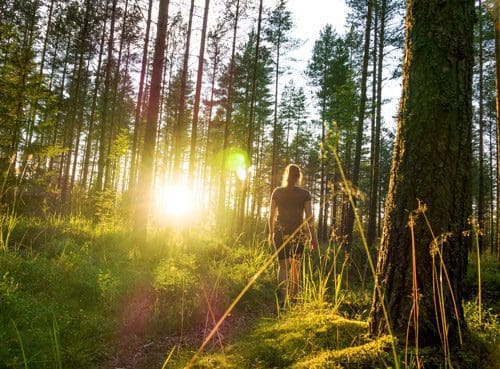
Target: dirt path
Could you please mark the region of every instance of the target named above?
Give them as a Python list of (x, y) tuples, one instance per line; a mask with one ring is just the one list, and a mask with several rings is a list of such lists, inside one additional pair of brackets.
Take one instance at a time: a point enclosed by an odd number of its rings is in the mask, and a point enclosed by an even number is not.
[[(122, 330), (114, 353), (102, 364), (96, 368), (103, 369), (161, 369), (164, 362), (173, 349), (173, 353), (168, 368), (175, 367), (176, 362), (184, 362), (193, 356), (211, 330), (213, 325), (208, 327), (197, 327), (185, 332), (181, 335), (179, 334), (162, 337), (147, 337), (146, 335), (128, 334), (126, 330)], [(233, 339), (249, 329), (256, 320), (264, 315), (271, 315), (271, 312), (261, 312), (261, 314), (246, 315), (246, 316), (235, 314), (228, 317), (206, 348), (208, 350), (213, 349), (222, 350)], [(124, 317), (124, 325), (137, 324), (138, 316), (129, 315)], [(150, 311), (149, 306), (144, 306), (142, 311)]]

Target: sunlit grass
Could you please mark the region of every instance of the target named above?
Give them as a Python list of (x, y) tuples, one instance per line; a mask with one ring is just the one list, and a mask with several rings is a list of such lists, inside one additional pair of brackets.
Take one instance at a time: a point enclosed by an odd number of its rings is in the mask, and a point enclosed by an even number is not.
[[(393, 342), (367, 339), (366, 302), (355, 296), (354, 282), (349, 290), (345, 289), (342, 253), (343, 248), (334, 244), (305, 255), (304, 259), (308, 272), (300, 302), (279, 316), (268, 317), (273, 311), (273, 296), (276, 286), (273, 266), (276, 260), (262, 234), (250, 234), (239, 237), (227, 237), (206, 228), (173, 229), (157, 228), (138, 255), (131, 257), (128, 251), (132, 246), (125, 226), (118, 224), (97, 225), (74, 218), (68, 222), (57, 218), (38, 220), (20, 217), (12, 235), (12, 245), (19, 245), (0, 255), (0, 273), (0, 302), (7, 313), (0, 322), (6, 322), (7, 331), (0, 333), (0, 339), (8, 344), (0, 348), (0, 361), (9, 358), (10, 367), (39, 367), (42, 360), (52, 367), (94, 367), (105, 360), (105, 355), (113, 353), (117, 344), (140, 334), (122, 312), (138, 307), (145, 321), (143, 329), (149, 340), (173, 337), (158, 355), (158, 367), (181, 367), (189, 362), (201, 339), (208, 338), (205, 348), (218, 353), (202, 355), (193, 367), (206, 368), (267, 368), (275, 360), (299, 367), (335, 367), (348, 363), (376, 367), (396, 366), (389, 354), (378, 354), (389, 351)], [(494, 343), (498, 336), (498, 316), (484, 307), (482, 322), (475, 304), (465, 312), (474, 331), (488, 330), (483, 339)], [(250, 339), (228, 335), (233, 321), (243, 316), (248, 319), (242, 331), (249, 329)], [(228, 307), (250, 281), (251, 285), (230, 312), (226, 324), (209, 335)], [(147, 291), (152, 298), (134, 301), (135, 291)], [(448, 282), (438, 253), (436, 257), (436, 271), (442, 268), (444, 288)], [(413, 350), (405, 368), (417, 368)], [(484, 296), (488, 297), (492, 284), (483, 280)], [(419, 349), (420, 361), (425, 365), (429, 355)], [(398, 345), (398, 360), (402, 365), (404, 346)], [(269, 265), (257, 279), (256, 272), (269, 260)], [(26, 333), (31, 323), (35, 329), (31, 335)], [(16, 322), (19, 334), (10, 321), (10, 316)], [(29, 253), (22, 252), (30, 244), (33, 250)], [(200, 334), (193, 340), (193, 329)], [(345, 306), (350, 304), (351, 310), (346, 313)], [(353, 331), (360, 335), (349, 336)]]

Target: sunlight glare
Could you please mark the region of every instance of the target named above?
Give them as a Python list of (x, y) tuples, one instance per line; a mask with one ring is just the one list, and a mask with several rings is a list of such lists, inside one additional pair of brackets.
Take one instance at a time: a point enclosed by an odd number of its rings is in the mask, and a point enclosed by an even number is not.
[(236, 174), (238, 178), (242, 181), (245, 181), (247, 177), (248, 172), (246, 168), (244, 167), (240, 167), (236, 169)]
[(194, 202), (193, 195), (186, 184), (183, 186), (179, 185), (165, 185), (157, 189), (155, 199), (157, 200), (155, 205), (159, 214), (168, 217), (183, 217), (191, 214), (194, 210)]

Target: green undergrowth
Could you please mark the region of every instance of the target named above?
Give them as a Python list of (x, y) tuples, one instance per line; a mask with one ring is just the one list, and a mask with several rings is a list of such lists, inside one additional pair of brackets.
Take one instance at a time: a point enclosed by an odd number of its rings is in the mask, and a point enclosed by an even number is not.
[[(202, 331), (205, 324), (213, 324), (212, 314), (217, 317), (241, 290), (270, 253), (258, 242), (244, 244), (201, 229), (154, 229), (147, 244), (138, 244), (126, 226), (113, 224), (98, 225), (78, 219), (65, 220), (57, 219), (18, 218), (6, 248), (0, 252), (0, 368), (85, 368), (98, 367), (116, 352), (120, 344), (177, 336), (192, 331)], [(236, 308), (235, 314), (258, 311), (274, 304), (275, 281), (273, 271), (267, 271), (257, 282)]]
[[(251, 369), (279, 368), (302, 369), (333, 369), (352, 368), (361, 369), (392, 368), (396, 367), (391, 350), (392, 339), (389, 335), (374, 339), (368, 336), (368, 323), (364, 320), (346, 318), (335, 313), (331, 306), (319, 307), (304, 305), (294, 307), (291, 311), (274, 318), (262, 318), (252, 327), (232, 339), (231, 343), (222, 348), (214, 344), (213, 349), (195, 360), (192, 366), (188, 364), (194, 352), (186, 352), (170, 361), (168, 367), (206, 369)], [(452, 369), (484, 369), (497, 368), (500, 361), (500, 355), (498, 351), (498, 320), (490, 316), (485, 317), (481, 327), (471, 321), (477, 312), (470, 307), (471, 303), (466, 303), (466, 313), (469, 329), (464, 335), (463, 345), (454, 349), (452, 355)], [(419, 347), (420, 364), (425, 368), (440, 368), (451, 367), (444, 364), (442, 352), (439, 347)], [(397, 360), (400, 368), (411, 369), (418, 369), (414, 347), (409, 347), (405, 362), (405, 343), (396, 339)]]
[[(495, 314), (500, 314), (500, 260), (490, 254), (484, 253), (481, 257), (481, 277), (482, 303), (490, 308)], [(469, 263), (466, 276), (464, 283), (465, 296), (467, 300), (473, 300), (478, 298), (478, 271), (477, 258), (475, 254), (471, 254), (469, 257)]]
[[(152, 353), (150, 363), (139, 368), (161, 368), (156, 359), (172, 355), (167, 367), (183, 368), (193, 356), (205, 335), (272, 253), (266, 242), (256, 235), (233, 238), (217, 234), (212, 229), (197, 225), (191, 228), (151, 228), (149, 240), (143, 244), (136, 242), (126, 224), (95, 224), (81, 219), (35, 218), (19, 217), (11, 229), (2, 223), (2, 241), (0, 252), (0, 368), (107, 368), (122, 347), (133, 354), (134, 346), (149, 342), (161, 342), (161, 348)], [(312, 301), (303, 300), (283, 314), (276, 315), (276, 271), (273, 266), (264, 272), (238, 303), (223, 328), (220, 336), (215, 336), (208, 352), (197, 359), (195, 367), (202, 369), (215, 368), (394, 368), (390, 337), (369, 339), (367, 323), (372, 296), (371, 281), (360, 283), (342, 274), (342, 262), (335, 248), (326, 248), (320, 253), (306, 253), (305, 264), (310, 256), (318, 258), (305, 265), (306, 277), (301, 297), (309, 296)], [(499, 263), (496, 259), (485, 257), (482, 261), (482, 289), (483, 303), (480, 310), (477, 298), (477, 268), (472, 257), (465, 286), (468, 300), (463, 307), (469, 330), (464, 336), (464, 344), (456, 355), (461, 364), (457, 368), (492, 368), (500, 361), (498, 343), (500, 328), (498, 310)], [(438, 346), (434, 351), (420, 350), (427, 368), (441, 368), (442, 355)], [(397, 342), (397, 361), (404, 362), (404, 342)], [(404, 368), (417, 368), (412, 363)]]
[[(305, 305), (296, 308), (276, 319), (262, 318), (249, 333), (240, 337), (237, 342), (224, 348), (224, 352), (208, 354), (200, 358), (193, 367), (198, 369), (219, 368), (223, 369), (250, 368), (338, 368), (344, 367), (357, 368), (382, 368), (389, 357), (390, 341), (389, 336), (374, 340), (367, 337), (367, 322), (347, 319), (334, 313), (333, 309), (326, 307), (321, 308)], [(179, 367), (183, 367), (186, 363), (181, 363)]]

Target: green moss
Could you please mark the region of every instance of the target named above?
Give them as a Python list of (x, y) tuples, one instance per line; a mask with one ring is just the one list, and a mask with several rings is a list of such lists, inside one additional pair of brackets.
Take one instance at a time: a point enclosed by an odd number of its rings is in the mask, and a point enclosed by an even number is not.
[(388, 351), (392, 340), (390, 336), (384, 336), (378, 339), (368, 342), (359, 346), (349, 347), (339, 350), (327, 350), (299, 362), (291, 367), (297, 369), (334, 369), (347, 367), (352, 368), (371, 368), (382, 367), (383, 359), (388, 358)]
[[(289, 368), (297, 363), (306, 362), (313, 356), (319, 356), (326, 352), (339, 352), (340, 357), (361, 355), (362, 350), (369, 348), (368, 358), (372, 358), (378, 350), (384, 350), (376, 345), (372, 347), (366, 346), (367, 340), (365, 334), (368, 327), (367, 322), (346, 319), (335, 314), (332, 309), (324, 308), (315, 308), (311, 306), (307, 306), (294, 309), (280, 318), (263, 318), (258, 322), (249, 335), (243, 336), (233, 345), (226, 347), (225, 354), (205, 355), (204, 361), (200, 361), (200, 368), (234, 368)], [(381, 347), (385, 342), (374, 341)], [(357, 347), (361, 347), (359, 354), (355, 351)], [(369, 361), (363, 355), (364, 362)], [(352, 345), (362, 345), (351, 348)]]
[(242, 359), (234, 355), (216, 354), (200, 358), (192, 368), (195, 369), (238, 369), (242, 367)]

